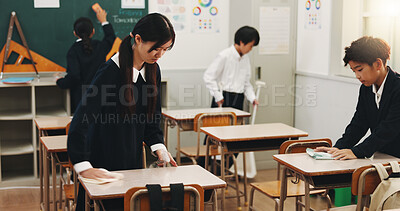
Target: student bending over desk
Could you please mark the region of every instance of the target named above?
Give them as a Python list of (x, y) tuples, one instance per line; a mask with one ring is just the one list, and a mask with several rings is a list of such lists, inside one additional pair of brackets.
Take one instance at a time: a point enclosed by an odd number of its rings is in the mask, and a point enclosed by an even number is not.
[[(358, 101), (355, 113), (349, 125), (346, 127), (345, 132), (332, 148), (322, 147), (317, 148), (316, 151), (324, 151), (332, 154), (335, 158), (341, 160), (370, 157), (377, 151), (400, 158), (400, 75), (392, 70), (387, 64), (387, 60), (390, 59), (390, 46), (382, 39), (365, 36), (351, 43), (351, 46), (345, 48), (345, 56), (343, 60), (346, 66), (348, 63), (358, 79), (362, 84), (359, 91)], [(370, 128), (371, 134), (361, 143), (356, 145), (366, 133)]]
[[(147, 15), (138, 21), (133, 30), (122, 42), (118, 53), (100, 67), (81, 103), (78, 107), (70, 126), (67, 145), (68, 153), (76, 171), (80, 176), (92, 179), (109, 177), (100, 168), (113, 171), (120, 170), (138, 169), (142, 168), (142, 141), (146, 143), (162, 162), (169, 162), (176, 167), (175, 162), (163, 143), (163, 133), (160, 127), (161, 115), (161, 100), (160, 91), (161, 79), (160, 68), (156, 62), (168, 50), (173, 46), (175, 38), (175, 32), (169, 20), (163, 15), (156, 13)], [(83, 210), (85, 190), (80, 186), (78, 197), (77, 210)], [(105, 200), (103, 206), (112, 208), (123, 207), (123, 200), (112, 202)]]

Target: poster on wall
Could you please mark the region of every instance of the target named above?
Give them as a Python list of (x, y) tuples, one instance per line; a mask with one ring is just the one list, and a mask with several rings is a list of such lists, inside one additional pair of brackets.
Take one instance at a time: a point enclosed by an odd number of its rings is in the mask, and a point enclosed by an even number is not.
[(34, 0), (34, 8), (58, 8), (60, 7), (60, 3), (59, 0)]
[(121, 8), (123, 8), (130, 9), (128, 8), (135, 9), (144, 9), (145, 7), (145, 0), (121, 0)]
[(306, 0), (305, 3), (305, 11), (304, 25), (305, 29), (314, 30), (319, 30), (322, 28), (321, 19), (322, 21), (321, 14), (321, 0)]
[(260, 7), (259, 24), (260, 33), (259, 54), (289, 54), (290, 23), (290, 7)]
[(187, 19), (188, 21), (187, 12), (187, 0), (156, 0), (152, 1), (149, 1), (149, 13), (154, 12), (158, 12), (163, 14), (170, 20), (173, 25), (176, 32), (179, 32), (188, 31), (188, 26)]
[(155, 0), (153, 1), (149, 1), (149, 13), (154, 12), (158, 12), (163, 14), (168, 17), (173, 25), (176, 32), (203, 33), (220, 33), (220, 28), (219, 24), (220, 20), (220, 5), (221, 0)]
[(193, 0), (190, 8), (193, 8), (191, 9), (192, 15), (192, 26), (191, 31), (197, 33), (216, 33), (220, 32), (219, 23), (219, 16), (220, 0), (201, 0), (195, 1)]

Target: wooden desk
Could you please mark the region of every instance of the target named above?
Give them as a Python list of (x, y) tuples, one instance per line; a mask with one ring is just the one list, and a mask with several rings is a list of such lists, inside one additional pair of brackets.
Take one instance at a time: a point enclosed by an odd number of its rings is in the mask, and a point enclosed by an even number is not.
[(177, 125), (177, 149), (176, 160), (179, 166), (181, 164), (180, 153), (180, 131), (193, 131), (193, 122), (196, 115), (200, 113), (228, 112), (234, 112), (237, 117), (237, 124), (244, 124), (244, 117), (249, 117), (252, 115), (249, 113), (244, 111), (229, 107), (221, 107), (219, 108), (209, 108), (189, 109), (173, 110), (169, 110), (161, 111), (165, 119), (164, 122), (164, 143), (168, 148), (168, 129), (169, 125), (172, 128)]
[[(225, 171), (223, 170), (225, 167), (225, 154), (230, 153), (260, 151), (278, 149), (283, 142), (289, 139), (297, 139), (300, 137), (308, 136), (308, 133), (282, 123), (266, 123), (268, 124), (241, 125), (217, 127), (203, 127), (199, 129), (210, 137), (207, 142), (206, 169), (208, 166), (209, 144), (211, 140), (222, 146), (221, 155), (221, 176), (224, 181), (225, 179)], [(245, 204), (247, 204), (247, 181), (246, 168), (245, 153), (243, 153), (244, 190)], [(223, 190), (222, 197), (222, 206), (224, 206), (225, 197), (225, 193)]]
[[(94, 200), (95, 211), (99, 210), (99, 200), (119, 198), (123, 198), (127, 190), (134, 187), (144, 187), (148, 184), (159, 184), (162, 186), (168, 186), (172, 183), (194, 184), (198, 184), (206, 190), (225, 188), (226, 184), (225, 182), (203, 168), (197, 165), (187, 165), (189, 166), (170, 167), (164, 168), (142, 169), (135, 170), (115, 171), (124, 175), (123, 179), (119, 181), (101, 185), (86, 183), (80, 179), (81, 183), (85, 189), (86, 193), (86, 200), (90, 199)], [(87, 206), (85, 210), (89, 210)]]
[[(49, 130), (54, 130), (65, 129), (68, 123), (71, 122), (72, 118), (71, 116), (64, 116), (62, 117), (39, 117), (34, 119), (37, 128), (39, 133), (39, 136), (42, 137), (47, 136)], [(44, 192), (43, 189), (44, 188), (43, 167), (45, 159), (43, 151), (44, 150), (41, 141), (39, 141), (39, 168), (40, 190), (40, 202), (41, 206), (44, 205), (43, 211), (44, 210), (46, 211), (50, 209), (49, 193)]]
[(39, 117), (34, 119), (36, 126), (39, 131), (39, 136), (47, 136), (47, 131), (52, 130), (65, 129), (68, 123), (71, 122), (72, 118), (72, 116), (65, 116), (61, 117)]
[(62, 135), (60, 136), (53, 136), (41, 137), (40, 140), (41, 144), (44, 148), (42, 160), (43, 166), (43, 171), (44, 187), (43, 187), (45, 195), (45, 206), (49, 207), (49, 176), (50, 174), (49, 163), (51, 160), (52, 177), (52, 181), (53, 187), (52, 185), (53, 195), (53, 206), (56, 211), (56, 186), (57, 182), (56, 177), (56, 162), (55, 158), (57, 153), (62, 152), (67, 152), (67, 135)]
[(376, 163), (387, 163), (393, 160), (400, 161), (400, 159), (392, 156), (380, 153), (375, 154), (373, 159), (358, 159), (339, 161), (341, 160), (315, 160), (305, 153), (298, 153), (294, 154), (282, 154), (274, 155), (273, 158), (279, 163), (284, 166), (283, 169), (281, 181), (281, 195), (280, 199), (279, 210), (283, 211), (283, 207), (287, 191), (287, 171), (292, 171), (300, 177), (305, 183), (305, 210), (310, 210), (310, 200), (309, 196), (310, 190), (310, 184), (314, 186), (314, 189), (321, 189), (332, 188), (347, 187), (351, 186), (352, 175), (353, 171), (360, 167)]

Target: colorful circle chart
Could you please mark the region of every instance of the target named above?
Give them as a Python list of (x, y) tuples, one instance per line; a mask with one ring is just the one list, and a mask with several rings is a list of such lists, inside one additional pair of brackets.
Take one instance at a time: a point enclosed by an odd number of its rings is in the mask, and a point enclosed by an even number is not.
[(210, 6), (212, 4), (212, 0), (199, 0), (199, 2), (200, 6), (205, 7), (205, 8)]
[(319, 10), (321, 6), (321, 1), (319, 0), (317, 0), (315, 4), (316, 9)]
[(201, 10), (200, 7), (194, 7), (193, 9), (193, 13), (195, 16), (199, 16), (201, 14)]
[(311, 6), (311, 4), (310, 0), (307, 1), (305, 7), (306, 5), (306, 10), (310, 10)]
[(213, 6), (214, 7), (211, 7), (209, 11), (211, 15), (213, 15), (214, 16), (218, 14), (218, 9), (217, 8)]

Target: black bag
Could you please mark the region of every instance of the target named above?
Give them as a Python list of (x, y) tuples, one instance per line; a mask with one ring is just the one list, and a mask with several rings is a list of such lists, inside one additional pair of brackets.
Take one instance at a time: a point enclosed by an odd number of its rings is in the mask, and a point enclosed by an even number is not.
[(162, 193), (161, 186), (158, 184), (147, 184), (146, 187), (148, 189), (150, 201), (150, 205), (151, 211), (161, 211), (165, 210), (172, 211), (183, 211), (184, 207), (184, 187), (183, 183), (180, 183), (176, 184), (170, 184), (171, 201), (163, 201), (162, 198)]

